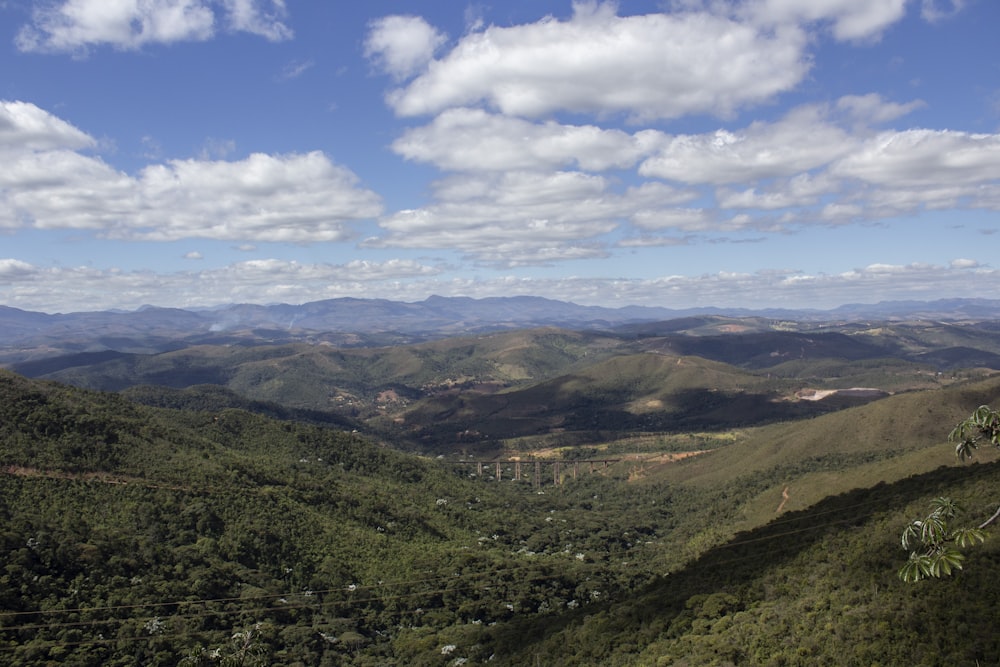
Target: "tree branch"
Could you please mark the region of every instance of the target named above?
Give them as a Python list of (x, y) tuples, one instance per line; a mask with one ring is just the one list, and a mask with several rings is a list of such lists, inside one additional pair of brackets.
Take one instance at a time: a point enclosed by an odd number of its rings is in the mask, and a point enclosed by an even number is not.
[(994, 521), (1000, 516), (1000, 507), (998, 507), (997, 511), (988, 519), (983, 523), (979, 527), (979, 529), (983, 529), (990, 525)]

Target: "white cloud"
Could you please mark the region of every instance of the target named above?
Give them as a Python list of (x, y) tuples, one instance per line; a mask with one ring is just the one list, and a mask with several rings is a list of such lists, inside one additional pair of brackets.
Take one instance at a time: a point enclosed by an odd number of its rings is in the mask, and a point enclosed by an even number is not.
[(410, 260), (393, 259), (382, 262), (363, 260), (353, 260), (344, 264), (310, 264), (278, 259), (260, 259), (241, 262), (219, 269), (214, 269), (200, 273), (202, 277), (210, 276), (215, 280), (240, 288), (265, 286), (274, 282), (301, 283), (305, 291), (328, 287), (330, 283), (345, 281), (360, 283), (375, 281), (407, 279), (437, 275), (441, 270)]
[(841, 220), (874, 219), (914, 213), (921, 209), (933, 210), (971, 208), (1000, 210), (1000, 134), (977, 134), (946, 130), (915, 129), (902, 131), (887, 131), (867, 139), (848, 154), (830, 166), (828, 172), (830, 177), (841, 181), (850, 198), (827, 205), (833, 213), (829, 217)]
[(28, 225), (48, 229), (90, 229), (105, 237), (128, 239), (173, 240), (184, 238), (207, 238), (252, 241), (289, 241), (303, 243), (347, 239), (347, 221), (376, 217), (382, 212), (379, 196), (359, 186), (357, 176), (319, 152), (283, 155), (254, 154), (237, 161), (190, 159), (150, 165), (134, 177), (115, 170), (99, 158), (78, 153), (75, 148), (93, 146), (91, 137), (33, 105), (17, 102), (0, 102), (0, 151), (5, 163), (0, 173), (0, 227), (16, 228)]
[[(843, 97), (830, 107), (799, 107), (775, 123), (754, 123), (742, 130), (719, 130), (713, 133), (674, 136), (664, 140), (663, 148), (640, 164), (639, 174), (689, 185), (716, 185), (715, 204), (722, 209), (786, 210), (775, 230), (793, 222), (825, 221), (838, 223), (910, 214), (921, 208), (1000, 208), (1000, 135), (921, 129), (873, 133), (868, 125), (897, 118), (921, 103), (894, 104), (874, 95)], [(672, 214), (658, 214), (648, 218), (666, 228)], [(682, 229), (689, 229), (696, 221), (681, 218)], [(848, 130), (836, 124), (836, 118), (850, 125)]]
[(955, 269), (971, 269), (980, 268), (980, 263), (973, 259), (959, 258), (951, 261), (950, 266)]
[(626, 238), (618, 242), (617, 246), (624, 248), (663, 247), (678, 246), (689, 245), (691, 241), (690, 237), (665, 236), (657, 236), (644, 235), (640, 236)]
[(315, 61), (311, 60), (297, 60), (289, 62), (283, 69), (278, 78), (281, 80), (288, 80), (295, 79), (301, 76), (310, 69), (315, 66)]
[(652, 152), (662, 141), (663, 134), (652, 129), (631, 134), (615, 129), (605, 129), (592, 125), (579, 126), (562, 124), (552, 121), (537, 123), (507, 116), (494, 115), (478, 109), (459, 108), (443, 111), (428, 125), (408, 130), (392, 144), (393, 151), (408, 159), (431, 163), (448, 170), (469, 171), (547, 169), (575, 166), (590, 171), (631, 167), (642, 157)]
[(840, 224), (852, 222), (856, 222), (864, 217), (865, 211), (864, 207), (855, 203), (828, 203), (823, 206), (819, 213), (819, 219), (829, 223)]
[[(211, 0), (65, 0), (55, 3), (39, 4), (32, 13), (32, 23), (21, 28), (14, 42), (21, 51), (86, 53), (87, 48), (106, 45), (125, 50), (136, 50), (148, 44), (206, 40), (214, 37), (219, 21)], [(222, 0), (222, 20), (229, 30), (256, 34), (272, 41), (288, 39), (293, 33), (281, 20), (286, 14), (283, 0), (270, 0), (270, 11), (263, 9), (267, 3), (262, 0)]]
[(235, 140), (229, 139), (220, 139), (209, 137), (204, 142), (199, 154), (200, 160), (206, 160), (224, 158), (235, 152), (236, 148)]
[(37, 268), (26, 262), (11, 258), (0, 258), (0, 281), (12, 281), (18, 279), (22, 280), (31, 276), (37, 273)]
[(28, 224), (43, 229), (101, 229), (115, 221), (119, 215), (127, 214), (134, 210), (134, 184), (127, 176), (113, 169), (101, 160), (67, 150), (53, 150), (7, 155), (5, 167), (0, 173), (0, 227), (17, 228)]
[(751, 188), (743, 190), (720, 188), (715, 195), (719, 207), (726, 209), (747, 208), (751, 209), (772, 210), (796, 207), (807, 207), (817, 204), (823, 196), (836, 193), (840, 187), (840, 182), (824, 173), (816, 175), (803, 173), (788, 179), (779, 179), (771, 183), (764, 189)]
[(924, 106), (924, 101), (916, 100), (904, 104), (894, 103), (886, 100), (880, 95), (872, 93), (864, 95), (850, 95), (840, 98), (835, 105), (837, 109), (846, 113), (851, 117), (865, 124), (877, 124), (890, 121), (905, 115), (916, 109)]
[(97, 141), (74, 126), (30, 103), (19, 101), (8, 101), (0, 100), (0, 152), (15, 151), (40, 151), (60, 149), (68, 149), (75, 150), (96, 147)]
[(407, 78), (425, 66), (433, 58), (435, 51), (447, 41), (445, 35), (426, 22), (422, 17), (393, 15), (381, 18), (371, 23), (364, 47), (365, 56), (373, 60), (386, 72), (398, 80)]
[(639, 169), (639, 174), (687, 183), (725, 184), (756, 181), (767, 178), (790, 176), (826, 165), (835, 159), (848, 153), (857, 141), (844, 130), (826, 121), (824, 111), (817, 107), (801, 107), (790, 112), (785, 118), (774, 123), (757, 122), (738, 132), (723, 130), (701, 135), (680, 135), (670, 138), (660, 152), (644, 162)]
[(877, 39), (888, 27), (901, 20), (905, 14), (907, 0), (752, 0), (741, 7), (740, 12), (752, 17), (754, 21), (766, 25), (776, 25), (821, 22), (830, 24), (834, 37), (839, 40), (866, 40)]
[(557, 247), (606, 233), (615, 228), (621, 206), (606, 193), (607, 182), (601, 177), (572, 172), (541, 174), (530, 172), (507, 172), (493, 175), (452, 177), (435, 184), (436, 203), (421, 209), (399, 211), (380, 220), (379, 225), (390, 233), (386, 238), (368, 240), (367, 245), (430, 248), (453, 248), (490, 261), (498, 255), (498, 247), (517, 248), (518, 261), (522, 263), (529, 248), (535, 249), (541, 261), (550, 261)]
[(60, 4), (40, 6), (33, 12), (33, 25), (22, 28), (17, 37), (17, 46), (23, 51), (77, 51), (89, 46), (106, 44), (125, 49), (136, 49), (147, 43), (206, 40), (214, 34), (215, 17), (211, 9), (201, 0), (66, 0)]
[(965, 0), (922, 0), (921, 15), (927, 21), (933, 23), (952, 17), (963, 9), (965, 5)]
[(644, 210), (638, 212), (631, 218), (635, 225), (646, 230), (668, 230), (700, 231), (717, 228), (719, 219), (710, 211), (699, 208), (665, 208), (657, 210)]
[(793, 26), (781, 26), (765, 32), (732, 19), (703, 12), (619, 17), (611, 3), (575, 3), (573, 17), (563, 22), (550, 17), (532, 24), (504, 27), (491, 26), (480, 32), (467, 34), (442, 59), (432, 61), (409, 85), (391, 91), (387, 99), (398, 114), (408, 116), (437, 113), (449, 108), (484, 103), (510, 115), (535, 117), (558, 111), (626, 114), (634, 119), (674, 118), (693, 113), (709, 113), (725, 116), (741, 108), (765, 102), (800, 82), (810, 66), (803, 55), (807, 35)]
[(143, 206), (132, 219), (108, 232), (110, 237), (167, 240), (201, 237), (217, 239), (296, 242), (301, 243), (343, 240), (350, 235), (343, 224), (350, 220), (377, 216), (382, 208), (375, 193), (358, 188), (357, 177), (347, 169), (334, 164), (320, 152), (279, 156), (255, 154), (236, 162), (220, 161), (178, 160), (145, 168), (140, 174), (137, 185)]
[(921, 188), (951, 185), (968, 187), (1000, 180), (1000, 134), (977, 134), (948, 130), (912, 129), (914, 130), (884, 132), (867, 141), (857, 150), (840, 160), (831, 170), (837, 175), (856, 178), (879, 186)]
[(949, 266), (876, 264), (835, 274), (810, 273), (788, 268), (765, 269), (751, 273), (717, 272), (698, 275), (673, 275), (667, 269), (662, 276), (643, 279), (500, 277), (494, 278), (444, 278), (441, 269), (408, 260), (377, 262), (356, 261), (343, 264), (308, 264), (276, 259), (253, 260), (212, 269), (166, 273), (85, 267), (39, 267), (16, 259), (0, 258), (0, 297), (7, 306), (50, 312), (69, 312), (83, 309), (136, 308), (147, 303), (185, 307), (210, 306), (227, 303), (298, 303), (347, 296), (417, 301), (433, 294), (481, 298), (492, 296), (539, 295), (583, 304), (615, 307), (630, 304), (682, 308), (700, 306), (772, 307), (777, 303), (790, 308), (830, 308), (847, 303), (868, 303), (891, 299), (930, 299), (1000, 292), (1000, 271), (982, 267), (976, 260), (956, 260)]
[(0, 297), (6, 305), (49, 312), (69, 312), (83, 309), (136, 308), (145, 304), (197, 307), (244, 302), (281, 302), (298, 303), (341, 296), (361, 296), (374, 285), (385, 284), (385, 289), (392, 290), (394, 285), (416, 279), (429, 279), (439, 274), (440, 269), (409, 260), (398, 259), (381, 262), (357, 260), (342, 264), (310, 264), (274, 259), (252, 260), (204, 270), (158, 273), (149, 270), (126, 271), (115, 268), (96, 268), (87, 266), (42, 268), (16, 259), (0, 259)]
[(284, 0), (270, 0), (270, 11), (264, 8), (267, 0), (223, 0), (227, 13), (227, 22), (230, 29), (235, 32), (246, 32), (257, 35), (274, 42), (287, 40), (293, 38), (293, 31), (282, 20), (288, 15)]
[(617, 193), (612, 190), (608, 179), (597, 175), (565, 171), (549, 172), (515, 171), (509, 172), (457, 175), (438, 182), (434, 187), (435, 203), (423, 208), (399, 211), (380, 220), (379, 225), (388, 232), (388, 236), (366, 240), (366, 245), (374, 247), (455, 248), (482, 262), (512, 266), (606, 255), (595, 239), (614, 230), (626, 219), (642, 211), (649, 211), (690, 200), (695, 194), (657, 183), (648, 183)]

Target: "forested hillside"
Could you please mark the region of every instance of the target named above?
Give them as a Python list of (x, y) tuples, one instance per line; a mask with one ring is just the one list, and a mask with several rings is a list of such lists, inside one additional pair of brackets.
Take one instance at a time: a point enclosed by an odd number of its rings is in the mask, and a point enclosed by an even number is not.
[[(0, 480), (3, 568), (0, 577), (0, 660), (5, 664), (134, 665), (216, 664), (216, 658), (245, 653), (250, 665), (445, 665), (462, 663), (580, 665), (607, 664), (993, 664), (1000, 655), (991, 621), (998, 600), (996, 539), (970, 552), (965, 570), (949, 580), (904, 584), (895, 576), (906, 555), (898, 545), (899, 530), (939, 494), (963, 500), (972, 518), (995, 510), (1000, 472), (994, 463), (957, 466), (940, 444), (947, 466), (934, 470), (935, 440), (943, 443), (953, 414), (1000, 398), (996, 381), (898, 397), (894, 410), (875, 411), (881, 401), (801, 423), (801, 449), (793, 447), (794, 423), (744, 435), (712, 455), (641, 470), (628, 460), (557, 485), (479, 478), (474, 465), (417, 458), (341, 429), (270, 418), (230, 407), (202, 410), (143, 407), (114, 394), (94, 393), (2, 372), (0, 376)], [(855, 437), (864, 433), (875, 456), (857, 461)], [(915, 444), (908, 424), (939, 431)], [(817, 502), (805, 491), (819, 484), (835, 495)], [(760, 448), (790, 439), (768, 460)], [(878, 465), (886, 469), (881, 483), (867, 489)], [(741, 456), (757, 465), (726, 472)], [(779, 507), (781, 487), (791, 488), (788, 507)]]
[(342, 347), (327, 343), (182, 345), (154, 355), (111, 350), (38, 359), (11, 367), (21, 374), (93, 389), (127, 392), (134, 399), (157, 406), (197, 405), (199, 401), (248, 409), (266, 415), (355, 428), (392, 442), (394, 447), (433, 455), (464, 451), (486, 456), (569, 444), (592, 446), (629, 435), (750, 427), (806, 418), (869, 402), (883, 395), (936, 388), (990, 374), (1000, 367), (1000, 341), (988, 323), (799, 323), (759, 318), (729, 318), (705, 316), (598, 331), (539, 328), (448, 338), (407, 345)]

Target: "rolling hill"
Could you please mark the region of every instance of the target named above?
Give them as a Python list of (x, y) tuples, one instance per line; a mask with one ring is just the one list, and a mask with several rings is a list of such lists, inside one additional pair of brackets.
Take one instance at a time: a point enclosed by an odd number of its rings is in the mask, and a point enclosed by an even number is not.
[[(46, 358), (10, 365), (16, 372), (94, 389), (120, 391), (145, 385), (181, 389), (201, 385), (219, 385), (251, 401), (277, 404), (287, 409), (330, 413), (337, 419), (428, 451), (445, 454), (458, 444), (467, 451), (471, 443), (477, 451), (500, 451), (513, 438), (520, 449), (529, 436), (592, 444), (616, 430), (625, 433), (735, 427), (810, 416), (871, 400), (881, 394), (845, 391), (857, 387), (882, 391), (881, 395), (938, 387), (958, 380), (984, 376), (999, 366), (1000, 336), (986, 323), (902, 323), (800, 324), (756, 318), (701, 316), (600, 331), (579, 331), (545, 328), (451, 337), (405, 345), (340, 347), (326, 342), (267, 344), (192, 345), (153, 354), (105, 351)], [(147, 388), (140, 394), (155, 405), (154, 392)]]
[[(5, 664), (132, 665), (210, 664), (242, 636), (273, 665), (441, 665), (486, 662), (503, 665), (904, 664), (990, 664), (1000, 656), (989, 622), (1000, 592), (991, 574), (1000, 560), (994, 539), (968, 555), (968, 570), (947, 581), (905, 587), (895, 576), (904, 554), (897, 546), (900, 529), (936, 495), (955, 495), (974, 517), (994, 511), (1000, 473), (997, 450), (984, 451), (972, 466), (959, 466), (944, 438), (951, 426), (980, 404), (1000, 405), (1000, 333), (995, 322), (967, 317), (989, 311), (988, 303), (893, 304), (877, 320), (862, 306), (841, 320), (769, 314), (699, 312), (668, 320), (651, 311), (587, 309), (543, 300), (430, 300), (417, 304), (354, 300), (274, 307), (241, 306), (201, 313), (147, 309), (133, 313), (56, 316), (0, 310), (8, 371), (0, 371), (0, 660)], [(954, 319), (907, 319), (918, 310), (954, 315)], [(516, 462), (526, 464), (517, 483), (508, 472)]]
[(0, 306), (0, 364), (13, 364), (61, 356), (107, 351), (148, 354), (197, 345), (247, 345), (304, 342), (332, 344), (341, 347), (398, 345), (455, 336), (544, 327), (600, 331), (615, 329), (642, 331), (648, 324), (666, 321), (706, 320), (706, 331), (728, 319), (753, 320), (771, 331), (775, 326), (809, 330), (831, 323), (842, 325), (870, 322), (906, 323), (911, 322), (982, 323), (1000, 319), (1000, 300), (954, 299), (931, 302), (891, 302), (867, 305), (848, 305), (832, 310), (765, 310), (704, 308), (683, 310), (643, 307), (600, 308), (528, 296), (477, 299), (432, 297), (420, 302), (397, 302), (374, 299), (334, 299), (301, 304), (229, 304), (210, 309), (191, 310), (147, 306), (134, 311), (100, 311), (49, 314)]
[[(739, 430), (725, 445), (675, 464), (633, 458), (560, 485), (488, 481), (457, 462), (408, 456), (346, 430), (266, 417), (227, 406), (228, 394), (201, 410), (152, 408), (113, 395), (0, 372), (0, 484), (4, 585), (0, 594), (0, 651), (6, 664), (173, 665), (183, 658), (233, 650), (228, 638), (245, 632), (271, 664), (449, 664), (459, 657), (501, 665), (546, 664), (842, 664), (844, 646), (851, 646), (854, 661), (919, 664), (930, 656), (957, 663), (987, 662), (998, 655), (989, 612), (1000, 593), (992, 573), (999, 556), (994, 542), (969, 554), (967, 574), (913, 588), (894, 578), (903, 555), (895, 545), (902, 525), (935, 495), (954, 494), (967, 502), (972, 517), (994, 507), (1000, 474), (990, 451), (974, 466), (958, 466), (942, 438), (951, 423), (981, 403), (1000, 402), (1000, 381), (994, 379), (901, 395), (807, 419)], [(625, 371), (637, 360), (627, 357), (603, 362)], [(716, 363), (719, 383), (731, 369)]]

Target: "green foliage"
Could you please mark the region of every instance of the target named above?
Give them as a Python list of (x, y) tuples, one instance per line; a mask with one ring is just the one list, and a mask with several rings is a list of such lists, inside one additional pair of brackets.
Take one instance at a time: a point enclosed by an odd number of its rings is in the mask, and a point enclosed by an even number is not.
[[(915, 582), (928, 577), (950, 576), (954, 571), (962, 569), (965, 556), (959, 549), (983, 543), (987, 537), (984, 530), (1000, 514), (1000, 510), (978, 527), (954, 526), (954, 520), (962, 509), (949, 498), (939, 497), (932, 502), (930, 513), (923, 518), (912, 521), (903, 531), (901, 539), (902, 547), (910, 552), (907, 563), (899, 570), (898, 575), (905, 582)], [(1000, 448), (1000, 413), (983, 404), (973, 412), (971, 416), (959, 422), (947, 438), (952, 442), (958, 441), (955, 454), (963, 461), (971, 457), (983, 438)]]
[(648, 541), (667, 531), (671, 519), (664, 505), (646, 504), (630, 519), (628, 536), (613, 527), (636, 497), (616, 494), (606, 502), (594, 499), (620, 488), (620, 481), (592, 478), (571, 493), (536, 493), (529, 484), (487, 484), (457, 475), (451, 468), (393, 451), (339, 430), (272, 420), (239, 410), (187, 411), (141, 407), (117, 397), (31, 381), (0, 371), (0, 412), (3, 442), (0, 487), (0, 662), (13, 665), (53, 662), (84, 665), (175, 664), (185, 656), (192, 665), (230, 656), (232, 635), (261, 622), (255, 644), (277, 664), (334, 664), (388, 656), (405, 664), (419, 664), (426, 642), (412, 642), (415, 632), (436, 646), (457, 643), (470, 657), (490, 624), (588, 606), (625, 592), (648, 577), (647, 568), (619, 569), (618, 561), (643, 562)]
[(985, 541), (985, 534), (981, 529), (966, 527), (953, 527), (952, 522), (961, 511), (960, 507), (949, 498), (940, 497), (931, 502), (931, 511), (925, 518), (914, 520), (904, 529), (901, 539), (903, 548), (910, 551), (909, 559), (899, 572), (899, 577), (905, 582), (914, 582), (927, 577), (949, 576), (956, 570), (962, 569), (965, 556), (956, 547), (964, 548)]
[(1000, 654), (1000, 640), (992, 628), (1000, 593), (995, 573), (1000, 561), (1000, 545), (988, 543), (969, 555), (966, 570), (931, 586), (906, 586), (893, 575), (895, 533), (912, 506), (925, 504), (947, 488), (974, 511), (982, 506), (977, 499), (1000, 484), (1000, 466), (994, 463), (970, 469), (945, 468), (896, 482), (828, 498), (808, 509), (788, 514), (759, 529), (735, 537), (637, 590), (628, 598), (578, 617), (567, 617), (527, 628), (509, 628), (522, 634), (524, 645), (517, 653), (505, 655), (503, 664), (611, 664), (640, 666), (665, 665), (903, 665), (992, 664)]
[(979, 442), (984, 438), (995, 446), (1000, 447), (1000, 413), (983, 404), (973, 412), (971, 416), (959, 423), (949, 434), (949, 441), (958, 443), (956, 447), (956, 455), (963, 461), (967, 458), (971, 458), (974, 452), (979, 446)]
[[(989, 575), (1000, 561), (996, 546), (989, 542), (967, 555), (965, 571), (935, 587), (903, 587), (892, 575), (893, 541), (910, 513), (946, 491), (975, 513), (999, 482), (997, 464), (951, 468), (830, 498), (776, 515), (777, 492), (792, 479), (793, 499), (807, 494), (795, 479), (824, 479), (826, 495), (860, 484), (858, 470), (890, 465), (918, 434), (924, 411), (912, 411), (913, 420), (882, 421), (873, 404), (837, 419), (837, 414), (720, 440), (711, 434), (666, 437), (660, 445), (667, 451), (714, 445), (718, 452), (636, 475), (632, 461), (555, 486), (469, 478), (469, 467), (406, 455), (350, 431), (265, 417), (233, 406), (230, 394), (201, 390), (161, 395), (185, 409), (147, 407), (110, 395), (0, 373), (0, 664), (100, 666), (253, 663), (284, 665), (441, 665), (486, 662), (501, 665), (803, 664), (986, 664), (1000, 655), (1000, 646), (987, 627), (1000, 593)], [(936, 409), (996, 390), (986, 385), (932, 397)], [(977, 538), (933, 525), (927, 534), (953, 534), (956, 545)], [(852, 442), (854, 421), (878, 446)], [(897, 409), (917, 396), (887, 398)], [(750, 517), (748, 508), (766, 502), (767, 510)], [(792, 447), (796, 427), (804, 443)]]

